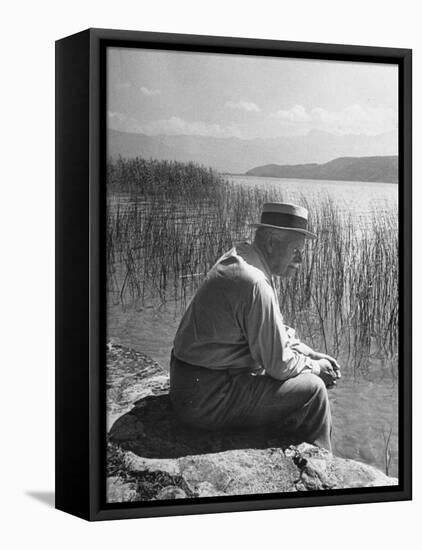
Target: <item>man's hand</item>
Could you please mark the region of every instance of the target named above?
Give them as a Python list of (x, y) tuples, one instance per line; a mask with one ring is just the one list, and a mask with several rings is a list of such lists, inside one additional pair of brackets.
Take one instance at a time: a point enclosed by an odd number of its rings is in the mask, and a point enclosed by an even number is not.
[(316, 360), (320, 368), (320, 377), (328, 388), (332, 387), (332, 386), (336, 385), (336, 380), (341, 377), (339, 369), (335, 369), (331, 362), (325, 358), (320, 359)]
[(336, 359), (326, 354), (316, 352), (312, 350), (312, 351), (309, 355), (310, 358), (317, 361), (318, 362), (321, 360), (325, 360), (329, 361), (329, 362), (336, 373), (337, 374), (337, 378), (341, 378), (340, 366)]

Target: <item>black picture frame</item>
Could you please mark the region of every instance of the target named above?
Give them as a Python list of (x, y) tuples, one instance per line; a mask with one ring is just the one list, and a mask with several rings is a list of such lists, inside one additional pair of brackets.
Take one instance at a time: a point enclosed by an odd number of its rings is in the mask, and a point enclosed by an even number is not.
[[(324, 44), (98, 29), (89, 29), (56, 42), (56, 508), (88, 520), (101, 520), (329, 505), (406, 500), (412, 499), (411, 332), (411, 237), (412, 119), (412, 55), (410, 49)], [(285, 56), (301, 58), (398, 64), (399, 75), (399, 239), (400, 261), (399, 294), (400, 304), (399, 403), (399, 485), (394, 487), (365, 488), (305, 493), (243, 496), (224, 498), (107, 504), (105, 500), (105, 259), (105, 189), (106, 128), (105, 107), (105, 53), (108, 46), (152, 48), (171, 50), (266, 56)]]

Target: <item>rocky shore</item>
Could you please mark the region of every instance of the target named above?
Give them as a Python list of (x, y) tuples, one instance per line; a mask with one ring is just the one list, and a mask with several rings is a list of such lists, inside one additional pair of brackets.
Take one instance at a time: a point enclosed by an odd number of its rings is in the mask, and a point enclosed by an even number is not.
[(373, 467), (353, 460), (339, 458), (324, 450), (306, 443), (288, 441), (264, 430), (220, 433), (195, 430), (181, 425), (173, 415), (168, 396), (169, 381), (167, 373), (148, 356), (131, 349), (109, 343), (107, 347), (107, 420), (108, 424), (107, 495), (108, 502), (119, 502), (242, 495), (397, 485), (397, 479), (389, 477)]

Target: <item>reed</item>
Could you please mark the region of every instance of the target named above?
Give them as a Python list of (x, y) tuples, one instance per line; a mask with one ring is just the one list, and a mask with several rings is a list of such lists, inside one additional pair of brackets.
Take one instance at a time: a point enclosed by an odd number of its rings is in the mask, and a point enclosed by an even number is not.
[[(225, 181), (223, 177), (206, 168), (192, 164), (139, 159), (119, 160), (108, 164), (107, 252), (108, 288), (111, 298), (125, 303), (136, 301), (164, 304), (172, 300), (181, 311), (216, 259), (238, 241), (252, 238), (248, 223), (258, 218), (263, 202), (284, 200), (276, 187), (266, 189), (242, 187)], [(306, 241), (302, 268), (292, 280), (280, 282), (279, 291), (281, 308), (287, 324), (294, 326), (302, 338), (316, 348), (340, 357), (354, 369), (364, 371), (369, 363), (366, 358), (396, 357), (398, 345), (398, 248), (397, 213), (393, 211), (378, 212), (363, 223), (340, 211), (328, 196), (310, 205), (304, 196), (299, 201), (310, 210), (310, 228), (319, 235), (317, 241)]]

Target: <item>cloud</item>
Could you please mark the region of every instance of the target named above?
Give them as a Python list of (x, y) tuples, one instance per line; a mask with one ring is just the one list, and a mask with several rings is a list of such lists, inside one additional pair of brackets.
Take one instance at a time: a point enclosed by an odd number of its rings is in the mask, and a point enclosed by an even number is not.
[(300, 123), (307, 122), (311, 120), (311, 116), (307, 113), (304, 107), (300, 105), (296, 105), (289, 110), (281, 110), (276, 113), (276, 117), (282, 120), (295, 123)]
[(120, 112), (108, 111), (108, 124), (111, 129), (118, 130), (124, 132), (137, 133), (141, 132), (141, 128), (138, 121), (134, 118), (126, 115)]
[(225, 126), (215, 123), (209, 123), (202, 121), (187, 121), (177, 116), (173, 116), (168, 119), (163, 119), (155, 121), (142, 125), (143, 132), (152, 135), (162, 134), (169, 135), (192, 135), (220, 137), (240, 136), (240, 130), (237, 125), (229, 125)]
[(394, 110), (381, 107), (365, 107), (355, 104), (347, 107), (340, 111), (329, 111), (320, 107), (314, 108), (308, 111), (301, 105), (296, 105), (287, 110), (281, 110), (275, 113), (275, 117), (284, 127), (288, 127), (293, 131), (307, 133), (309, 130), (316, 129), (325, 131), (339, 135), (350, 134), (356, 134), (375, 135), (394, 130), (397, 125), (397, 114)]
[(159, 95), (161, 94), (161, 91), (157, 89), (156, 90), (150, 89), (146, 87), (143, 86), (139, 88), (142, 94), (149, 97)]
[(179, 117), (175, 116), (165, 119), (157, 120), (141, 124), (137, 120), (122, 113), (109, 111), (108, 114), (109, 127), (116, 130), (128, 132), (143, 133), (149, 135), (192, 135), (218, 137), (242, 137), (242, 128), (237, 124), (223, 126), (216, 123), (209, 123), (202, 121), (187, 121)]
[(225, 108), (227, 108), (246, 111), (249, 112), (260, 112), (261, 109), (254, 103), (241, 100), (237, 102), (231, 101), (227, 101), (224, 105)]

